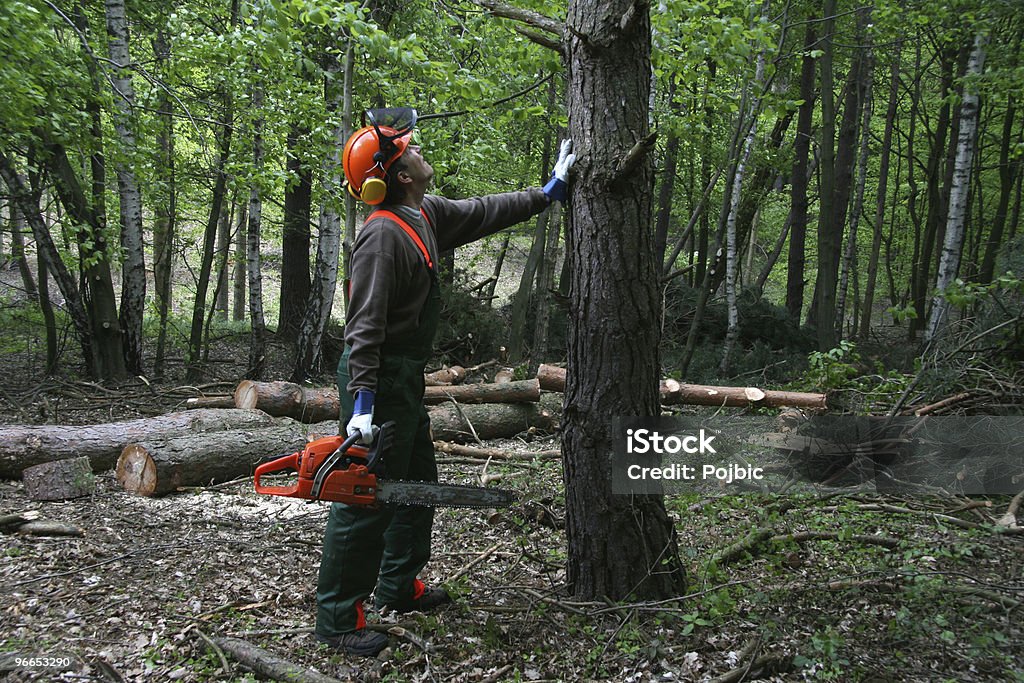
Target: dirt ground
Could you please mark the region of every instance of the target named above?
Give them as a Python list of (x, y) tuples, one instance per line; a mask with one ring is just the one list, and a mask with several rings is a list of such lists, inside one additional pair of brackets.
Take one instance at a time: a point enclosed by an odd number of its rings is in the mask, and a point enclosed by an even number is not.
[[(449, 587), (456, 603), (426, 615), (368, 615), (372, 627), (391, 632), (391, 646), (376, 659), (362, 660), (335, 654), (311, 640), (320, 549), (327, 506), (257, 495), (248, 479), (151, 499), (125, 494), (109, 472), (99, 474), (94, 496), (66, 502), (31, 502), (19, 481), (0, 481), (0, 515), (29, 512), (82, 530), (77, 538), (0, 533), (0, 679), (18, 681), (262, 681), (214, 639), (240, 639), (282, 658), (339, 680), (384, 681), (1024, 681), (1024, 534), (994, 524), (1006, 513), (1010, 497), (893, 498), (866, 491), (794, 496), (668, 497), (689, 579), (688, 593), (668, 602), (612, 604), (574, 600), (567, 588), (561, 465), (557, 460), (532, 459), (488, 467), (519, 499), (505, 511), (439, 509), (434, 529), (434, 556), (422, 578)], [(191, 387), (172, 375), (168, 382), (104, 387), (65, 376), (41, 379), (38, 346), (0, 356), (0, 424), (90, 424), (178, 410), (189, 395), (228, 393), (240, 377), (237, 360), (246, 354), (226, 340), (214, 349), (207, 384)], [(486, 444), (523, 454), (558, 448), (557, 433)], [(470, 483), (479, 479), (481, 464), (442, 461), (441, 480)]]

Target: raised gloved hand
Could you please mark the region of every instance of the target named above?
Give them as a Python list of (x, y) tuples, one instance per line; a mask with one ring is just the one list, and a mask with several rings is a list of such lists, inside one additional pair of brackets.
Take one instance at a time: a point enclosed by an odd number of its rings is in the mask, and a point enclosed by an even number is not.
[(372, 444), (378, 428), (372, 424), (375, 393), (367, 389), (358, 389), (356, 393), (353, 414), (347, 425), (346, 430), (347, 435), (351, 436), (358, 432), (361, 436), (359, 442), (365, 445)]
[(567, 198), (568, 178), (569, 171), (576, 160), (576, 155), (571, 153), (572, 147), (572, 139), (562, 140), (558, 159), (554, 167), (551, 180), (544, 186), (543, 191), (550, 199), (564, 202)]

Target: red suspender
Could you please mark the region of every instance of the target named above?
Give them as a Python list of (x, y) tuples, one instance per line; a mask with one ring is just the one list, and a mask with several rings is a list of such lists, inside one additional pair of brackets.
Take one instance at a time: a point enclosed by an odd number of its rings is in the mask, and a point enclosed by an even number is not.
[[(427, 248), (423, 241), (413, 228), (405, 221), (393, 212), (385, 210), (376, 210), (367, 217), (366, 222), (378, 217), (383, 217), (393, 221), (400, 226), (405, 233), (411, 238), (422, 254), (429, 269), (434, 270), (434, 265), (430, 256)], [(430, 225), (429, 219), (424, 211), (420, 208), (420, 212), (427, 224)]]

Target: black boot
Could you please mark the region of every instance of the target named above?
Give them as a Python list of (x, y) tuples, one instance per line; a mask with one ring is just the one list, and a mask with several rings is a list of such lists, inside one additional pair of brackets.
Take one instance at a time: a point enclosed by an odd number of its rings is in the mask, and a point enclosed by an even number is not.
[(444, 588), (425, 587), (422, 593), (418, 598), (410, 599), (406, 601), (382, 605), (380, 609), (402, 613), (417, 611), (422, 612), (428, 611), (451, 602), (451, 597)]
[(325, 644), (332, 648), (344, 653), (358, 656), (369, 657), (374, 656), (387, 647), (389, 640), (387, 635), (365, 629), (355, 631), (334, 636), (325, 636), (318, 633), (314, 635), (317, 641)]

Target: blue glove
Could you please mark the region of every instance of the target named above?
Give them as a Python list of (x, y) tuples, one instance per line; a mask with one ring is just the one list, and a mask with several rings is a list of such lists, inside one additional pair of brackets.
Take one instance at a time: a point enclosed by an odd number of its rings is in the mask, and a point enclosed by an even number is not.
[(554, 168), (551, 180), (544, 186), (543, 191), (550, 199), (564, 202), (567, 198), (567, 186), (569, 170), (575, 162), (576, 156), (571, 153), (572, 147), (571, 139), (562, 140), (559, 156)]
[(359, 389), (356, 393), (353, 414), (346, 428), (347, 435), (351, 436), (358, 432), (361, 436), (359, 442), (365, 445), (372, 445), (378, 428), (372, 424), (375, 393), (367, 389)]

